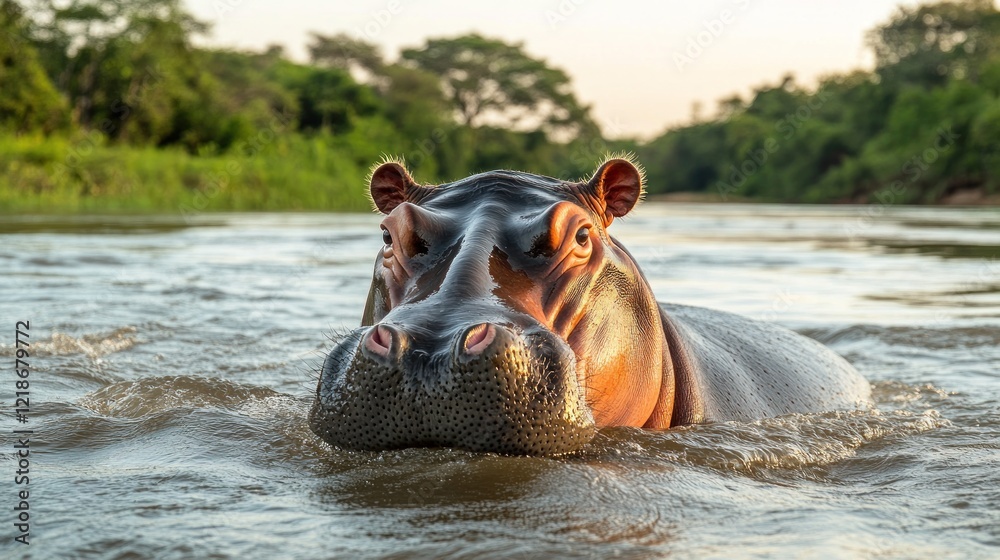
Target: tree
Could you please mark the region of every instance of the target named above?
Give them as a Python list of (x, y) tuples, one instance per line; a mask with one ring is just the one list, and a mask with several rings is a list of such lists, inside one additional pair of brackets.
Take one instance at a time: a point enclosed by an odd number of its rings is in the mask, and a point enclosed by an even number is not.
[(33, 17), (32, 40), (40, 49), (48, 71), (71, 105), (74, 124), (99, 132), (113, 141), (137, 144), (180, 145), (192, 152), (222, 150), (250, 134), (278, 113), (283, 113), (296, 101), (290, 93), (256, 76), (247, 81), (241, 61), (281, 58), (277, 53), (234, 58), (234, 67), (212, 63), (217, 57), (192, 45), (191, 37), (207, 30), (207, 26), (184, 11), (179, 0), (121, 0), (115, 3), (96, 0), (34, 0), (27, 13)]
[(309, 49), (312, 62), (318, 66), (351, 72), (355, 75), (362, 74), (385, 102), (386, 116), (405, 134), (417, 137), (426, 137), (434, 129), (443, 125), (441, 116), (447, 112), (447, 102), (443, 97), (439, 80), (434, 75), (419, 69), (393, 64), (386, 64), (378, 46), (349, 36), (343, 33), (327, 36), (313, 32)]
[(429, 40), (423, 49), (404, 49), (402, 58), (420, 69), (441, 77), (445, 94), (452, 103), (460, 124), (471, 128), (488, 124), (514, 129), (541, 129), (552, 133), (574, 136), (594, 126), (589, 116), (589, 108), (580, 104), (572, 92), (569, 77), (561, 70), (551, 67), (545, 61), (526, 55), (521, 44), (509, 44), (475, 34), (455, 38)]
[(349, 71), (360, 70), (376, 76), (381, 73), (384, 63), (380, 49), (375, 45), (359, 39), (355, 39), (344, 33), (340, 33), (332, 36), (326, 36), (315, 32), (310, 34), (312, 39), (308, 47), (311, 61), (316, 65), (333, 67)]
[(891, 21), (871, 31), (868, 36), (868, 42), (875, 54), (879, 73), (890, 86), (900, 83), (916, 84), (926, 87), (940, 86), (950, 78), (977, 77), (980, 64), (989, 57), (1000, 52), (1000, 14), (994, 6), (993, 0), (959, 0), (909, 7), (901, 6)]
[[(313, 38), (309, 48), (311, 60), (328, 72), (349, 72), (371, 86), (382, 102), (380, 109), (401, 135), (407, 148), (408, 164), (425, 176), (433, 175), (444, 169), (451, 169), (459, 158), (451, 152), (443, 139), (453, 137), (448, 101), (443, 96), (439, 77), (418, 68), (385, 62), (378, 46), (342, 33), (332, 36), (312, 33)], [(333, 100), (327, 96), (328, 104)]]
[(721, 121), (694, 124), (690, 126), (672, 130), (640, 147), (639, 156), (645, 165), (650, 191), (656, 193), (681, 191), (694, 192), (708, 192), (715, 188), (718, 181), (723, 178), (726, 147), (726, 125)]
[(28, 12), (35, 23), (33, 31), (35, 42), (43, 52), (43, 59), (58, 88), (66, 93), (71, 103), (75, 120), (83, 126), (91, 126), (112, 114), (111, 105), (124, 100), (130, 93), (139, 90), (149, 77), (169, 66), (189, 66), (191, 62), (190, 35), (207, 31), (207, 26), (182, 10), (179, 0), (122, 0), (115, 2), (96, 0), (72, 0), (67, 3), (54, 0), (35, 0), (29, 4)]
[(301, 129), (310, 131), (325, 130), (332, 132), (343, 132), (353, 126), (355, 117), (373, 115), (382, 111), (382, 107), (374, 91), (369, 87), (358, 83), (344, 70), (337, 68), (323, 68), (297, 65), (283, 60), (275, 69), (275, 77), (298, 96), (299, 114), (299, 125)]
[(0, 5), (0, 84), (3, 92), (0, 96), (0, 126), (18, 133), (34, 130), (49, 132), (66, 122), (65, 104), (39, 62), (37, 51), (28, 39), (28, 23), (19, 5), (11, 0), (1, 0)]

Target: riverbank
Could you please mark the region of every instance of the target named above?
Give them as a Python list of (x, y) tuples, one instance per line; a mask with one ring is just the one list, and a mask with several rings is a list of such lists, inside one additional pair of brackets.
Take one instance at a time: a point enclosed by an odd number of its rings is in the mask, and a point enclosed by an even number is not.
[[(364, 182), (368, 166), (326, 140), (292, 136), (272, 138), (270, 142), (256, 147), (248, 145), (242, 153), (193, 155), (179, 149), (107, 145), (98, 137), (81, 136), (72, 139), (52, 138), (0, 138), (0, 211), (11, 213), (115, 213), (314, 210), (319, 211), (366, 211), (370, 209)], [(376, 156), (363, 158), (370, 163)]]
[[(717, 204), (750, 203), (774, 203), (793, 204), (786, 201), (767, 201), (735, 196), (723, 196), (717, 193), (689, 192), (674, 192), (674, 193), (651, 195), (646, 197), (646, 201), (671, 203)], [(967, 207), (984, 206), (1000, 206), (1000, 194), (992, 194), (979, 187), (974, 189), (958, 190), (943, 197), (934, 203), (922, 204), (917, 206)], [(837, 205), (878, 204), (878, 200), (869, 196), (847, 201), (833, 201), (825, 203)]]
[[(246, 146), (237, 153), (194, 155), (180, 149), (107, 145), (100, 136), (81, 135), (71, 138), (47, 137), (0, 138), (0, 213), (88, 214), (99, 213), (178, 213), (253, 211), (313, 211), (368, 212), (371, 207), (364, 181), (371, 163), (378, 160), (380, 154), (358, 154), (350, 148), (352, 140), (294, 135)], [(712, 192), (677, 192), (649, 195), (647, 200), (674, 203), (780, 203), (789, 201), (749, 198)], [(950, 192), (933, 202), (944, 206), (1000, 206), (1000, 195), (976, 188)], [(881, 204), (876, 192), (847, 201), (834, 200), (830, 203)]]

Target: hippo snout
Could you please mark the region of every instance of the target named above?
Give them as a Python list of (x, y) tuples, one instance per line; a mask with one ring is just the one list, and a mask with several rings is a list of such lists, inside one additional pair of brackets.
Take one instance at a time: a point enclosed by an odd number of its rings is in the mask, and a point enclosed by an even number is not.
[(596, 428), (577, 376), (575, 355), (563, 339), (541, 328), (521, 329), (513, 325), (490, 322), (468, 325), (445, 336), (428, 329), (386, 322), (354, 331), (331, 351), (325, 360), (310, 421), (312, 430), (333, 446), (373, 450), (419, 446), (448, 447), (513, 454), (554, 455), (575, 451), (592, 439)]
[[(362, 351), (366, 353), (374, 360), (380, 360), (390, 364), (399, 360), (409, 348), (409, 338), (405, 332), (396, 327), (389, 325), (377, 325), (369, 330), (363, 339)], [(480, 355), (489, 348), (496, 339), (498, 329), (504, 329), (490, 323), (483, 323), (467, 329), (463, 336), (459, 337), (454, 349), (455, 360), (466, 359)], [(410, 354), (415, 357), (426, 356), (428, 352), (421, 350), (415, 350)]]

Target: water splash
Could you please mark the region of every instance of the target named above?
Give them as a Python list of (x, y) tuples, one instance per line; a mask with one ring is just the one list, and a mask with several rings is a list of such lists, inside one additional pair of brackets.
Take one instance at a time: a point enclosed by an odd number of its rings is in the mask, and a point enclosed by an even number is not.
[[(853, 457), (864, 447), (881, 441), (898, 439), (949, 426), (950, 422), (932, 408), (916, 411), (904, 409), (885, 411), (875, 408), (867, 410), (839, 411), (815, 414), (794, 414), (746, 423), (732, 422), (689, 426), (658, 432), (629, 429), (605, 429), (591, 447), (579, 455), (584, 461), (603, 460), (610, 457), (647, 463), (680, 464), (758, 477), (768, 471), (785, 470), (808, 476), (809, 472)], [(920, 399), (928, 395), (936, 397), (939, 392), (902, 385), (906, 391), (898, 391), (892, 395), (908, 395), (907, 406), (920, 409)]]
[[(95, 361), (107, 355), (124, 351), (134, 347), (137, 343), (136, 333), (137, 329), (133, 326), (125, 326), (104, 334), (85, 334), (79, 337), (74, 337), (64, 333), (54, 332), (49, 339), (33, 342), (30, 347), (32, 355), (38, 357), (83, 354)], [(0, 356), (13, 356), (16, 350), (13, 346), (0, 345)]]
[(249, 401), (281, 397), (280, 393), (268, 388), (244, 385), (225, 380), (190, 376), (165, 376), (118, 382), (102, 388), (81, 398), (78, 404), (87, 409), (106, 416), (125, 418), (138, 418), (176, 408), (221, 408), (229, 410), (237, 410)]

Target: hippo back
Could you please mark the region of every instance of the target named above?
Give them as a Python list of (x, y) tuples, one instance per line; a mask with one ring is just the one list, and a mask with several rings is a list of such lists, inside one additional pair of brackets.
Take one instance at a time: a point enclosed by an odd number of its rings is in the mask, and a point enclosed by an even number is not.
[(662, 304), (663, 317), (678, 381), (678, 415), (673, 424), (737, 420), (744, 421), (787, 414), (854, 408), (870, 403), (871, 386), (844, 358), (818, 342), (779, 326), (716, 310), (672, 304)]

